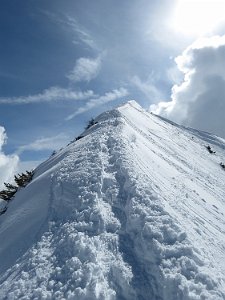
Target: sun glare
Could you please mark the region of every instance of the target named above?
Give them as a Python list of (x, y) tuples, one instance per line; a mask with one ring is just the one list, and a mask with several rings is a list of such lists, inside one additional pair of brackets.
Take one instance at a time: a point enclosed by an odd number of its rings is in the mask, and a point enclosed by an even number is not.
[(173, 26), (175, 30), (185, 34), (196, 35), (200, 36), (211, 32), (218, 26), (221, 21), (225, 20), (225, 0), (178, 0), (173, 19)]

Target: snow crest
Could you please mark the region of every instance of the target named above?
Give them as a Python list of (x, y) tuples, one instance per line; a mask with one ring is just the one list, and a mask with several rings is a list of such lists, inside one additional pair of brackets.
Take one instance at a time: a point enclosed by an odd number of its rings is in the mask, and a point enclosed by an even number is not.
[[(145, 112), (134, 100), (116, 109), (105, 113), (96, 118), (97, 123), (85, 132), (83, 138), (71, 144), (37, 168), (34, 180), (22, 191), (15, 198), (4, 215), (0, 216), (0, 238), (5, 243), (0, 245), (0, 299), (138, 299), (142, 300), (225, 299), (225, 247), (225, 226), (224, 215), (225, 173), (219, 165), (225, 154), (225, 145), (224, 140), (208, 134), (183, 128)], [(215, 155), (208, 154), (205, 146), (206, 142), (216, 151)]]

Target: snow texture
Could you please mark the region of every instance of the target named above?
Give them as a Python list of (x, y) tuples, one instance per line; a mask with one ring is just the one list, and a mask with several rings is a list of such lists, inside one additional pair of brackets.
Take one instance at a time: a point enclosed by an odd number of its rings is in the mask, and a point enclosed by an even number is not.
[[(20, 190), (10, 203), (6, 212), (0, 216), (0, 299), (108, 299), (171, 300), (194, 299), (225, 299), (225, 172), (219, 163), (225, 161), (225, 140), (207, 133), (185, 128), (146, 112), (134, 101), (130, 101), (124, 105), (101, 115), (96, 119), (97, 123), (83, 133), (84, 137), (72, 143), (42, 164), (36, 169), (33, 181), (25, 188)], [(211, 155), (207, 149), (208, 144), (216, 153)]]

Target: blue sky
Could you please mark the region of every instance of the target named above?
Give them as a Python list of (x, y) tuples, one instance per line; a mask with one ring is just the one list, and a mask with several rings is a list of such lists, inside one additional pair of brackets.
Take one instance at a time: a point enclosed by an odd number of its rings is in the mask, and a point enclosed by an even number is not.
[[(127, 100), (134, 99), (147, 109), (151, 107), (155, 112), (189, 126), (194, 125), (201, 129), (202, 120), (197, 123), (196, 118), (189, 124), (191, 110), (186, 88), (184, 97), (184, 86), (188, 84), (188, 95), (194, 99), (198, 93), (193, 88), (191, 75), (196, 68), (187, 65), (187, 61), (191, 61), (198, 66), (206, 49), (211, 49), (209, 55), (221, 57), (214, 62), (216, 71), (212, 74), (215, 89), (216, 76), (223, 78), (218, 66), (223, 62), (223, 56), (217, 54), (223, 51), (224, 43), (222, 39), (224, 31), (223, 20), (218, 18), (224, 7), (220, 0), (210, 1), (194, 0), (160, 0), (156, 1), (144, 0), (125, 0), (121, 1), (109, 0), (35, 0), (2, 0), (0, 4), (0, 126), (4, 127), (8, 138), (0, 152), (6, 157), (16, 159), (29, 166), (48, 157), (52, 150), (60, 148), (80, 133), (90, 118)], [(199, 83), (199, 89), (208, 78), (201, 78), (201, 67), (197, 77), (193, 79)], [(203, 37), (209, 42), (200, 42), (201, 46), (196, 48), (195, 41)], [(214, 132), (223, 135), (221, 120)], [(220, 37), (214, 52), (216, 42), (212, 39), (215, 35)], [(204, 115), (204, 102), (201, 106), (201, 115)], [(178, 95), (175, 86), (181, 86)], [(186, 115), (179, 112), (185, 107)], [(186, 70), (182, 69), (181, 65), (186, 63)], [(181, 64), (176, 61), (180, 55)], [(185, 76), (191, 80), (185, 82)], [(180, 98), (186, 99), (183, 104)], [(197, 104), (195, 112), (200, 108)], [(198, 97), (196, 103), (201, 103)]]

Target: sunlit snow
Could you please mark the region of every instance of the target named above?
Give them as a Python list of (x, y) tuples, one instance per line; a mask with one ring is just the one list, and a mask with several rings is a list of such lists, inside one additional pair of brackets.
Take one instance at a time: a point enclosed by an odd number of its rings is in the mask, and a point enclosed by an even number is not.
[[(225, 161), (225, 141), (213, 135), (182, 127), (144, 111), (136, 102), (131, 101), (120, 107), (105, 113), (96, 118), (97, 123), (83, 133), (84, 137), (72, 143), (46, 161), (36, 169), (33, 181), (25, 188), (20, 190), (9, 205), (7, 211), (0, 216), (0, 299), (149, 299), (153, 300), (208, 299), (225, 299), (225, 171), (219, 164)], [(211, 155), (205, 147), (209, 145), (216, 153)]]

